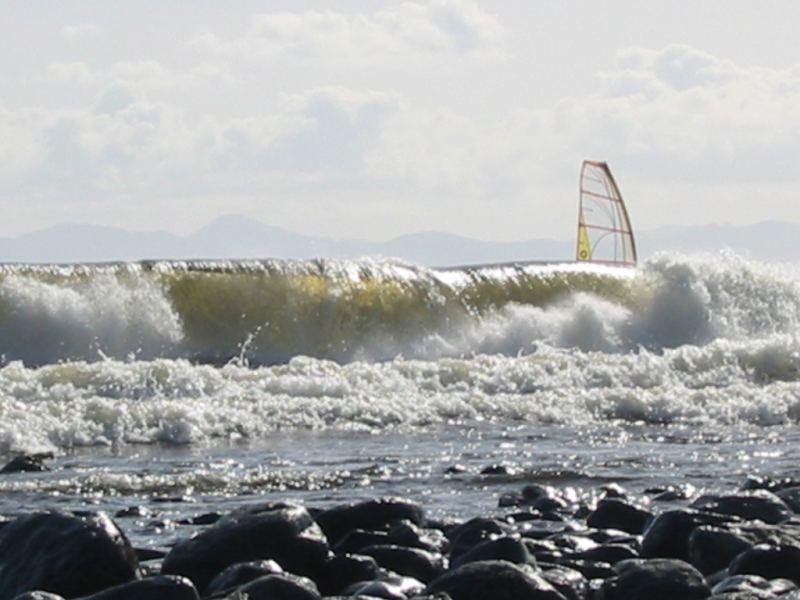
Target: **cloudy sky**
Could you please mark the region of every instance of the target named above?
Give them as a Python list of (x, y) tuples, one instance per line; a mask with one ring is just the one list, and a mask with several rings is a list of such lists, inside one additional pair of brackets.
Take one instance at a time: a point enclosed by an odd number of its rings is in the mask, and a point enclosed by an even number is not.
[(4, 2), (0, 24), (0, 197), (0, 235), (14, 235), (58, 223), (79, 222), (185, 233), (222, 214), (237, 213), (309, 234), (379, 240), (414, 231), (441, 230), (497, 241), (549, 236), (568, 240), (574, 228), (578, 166), (587, 157), (608, 160), (617, 176), (637, 227), (651, 228), (666, 224), (749, 223), (770, 219), (800, 221), (800, 3), (793, 0), (616, 1), (489, 0), (339, 0), (212, 1), (50, 2)]

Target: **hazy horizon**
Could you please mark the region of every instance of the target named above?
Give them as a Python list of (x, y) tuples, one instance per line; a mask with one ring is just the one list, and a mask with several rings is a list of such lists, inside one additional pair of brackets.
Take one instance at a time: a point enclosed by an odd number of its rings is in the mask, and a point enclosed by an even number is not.
[(795, 23), (800, 19), (800, 4), (779, 0), (770, 11), (743, 0), (717, 0), (647, 5), (628, 0), (605, 4), (455, 0), (354, 0), (332, 6), (319, 0), (198, 2), (188, 11), (181, 2), (135, 3), (40, 4), (10, 4), (0, 26), (8, 51), (0, 55), (0, 236), (11, 236), (67, 221), (187, 233), (223, 214), (235, 213), (315, 236), (384, 240), (415, 231), (442, 230), (469, 237), (505, 241), (535, 238), (573, 229), (578, 169), (584, 157), (609, 161), (639, 230), (725, 221), (738, 226), (769, 220), (797, 220), (800, 179), (792, 162), (800, 147), (800, 72)]

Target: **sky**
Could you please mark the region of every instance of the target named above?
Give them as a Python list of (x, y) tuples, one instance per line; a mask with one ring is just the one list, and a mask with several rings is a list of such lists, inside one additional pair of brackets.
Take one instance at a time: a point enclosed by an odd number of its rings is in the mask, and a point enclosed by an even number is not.
[(665, 225), (746, 224), (769, 220), (800, 222), (800, 35), (800, 4), (794, 0), (590, 1), (553, 0), (263, 1), (31, 1), (0, 4), (0, 236), (12, 236), (65, 222), (187, 233), (222, 215), (234, 213), (311, 235), (382, 240), (406, 233), (434, 230), (499, 241), (541, 238), (569, 239), (575, 228), (578, 171), (582, 158), (608, 160), (626, 198), (635, 228), (650, 229)]

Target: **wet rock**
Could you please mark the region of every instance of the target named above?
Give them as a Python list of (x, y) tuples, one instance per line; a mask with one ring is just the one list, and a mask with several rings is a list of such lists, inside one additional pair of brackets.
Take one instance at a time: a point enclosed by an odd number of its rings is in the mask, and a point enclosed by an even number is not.
[(601, 587), (602, 600), (673, 600), (679, 598), (683, 600), (699, 600), (709, 597), (711, 592), (702, 575), (694, 567), (682, 561), (673, 559), (653, 559), (624, 561), (618, 565), (618, 576), (606, 580)]
[(776, 494), (789, 508), (794, 514), (800, 513), (800, 487), (790, 487), (788, 488), (777, 491)]
[(457, 558), (453, 560), (452, 569), (468, 563), (473, 562), (497, 560), (501, 560), (516, 564), (535, 564), (535, 560), (530, 554), (525, 544), (519, 540), (506, 535), (498, 538), (480, 543), (461, 554)]
[(390, 540), (388, 533), (384, 532), (376, 532), (357, 529), (347, 533), (332, 549), (338, 554), (349, 554), (358, 553), (367, 546), (389, 544)]
[(364, 555), (372, 557), (380, 566), (404, 576), (412, 577), (424, 583), (428, 583), (442, 574), (445, 570), (445, 561), (441, 555), (414, 548), (409, 548), (393, 545), (381, 545), (366, 547), (360, 552)]
[(389, 530), (387, 534), (387, 540), (389, 543), (408, 547), (418, 548), (432, 552), (445, 552), (449, 546), (449, 541), (443, 533), (437, 529), (427, 528), (422, 528), (407, 520), (403, 520), (393, 525)]
[(726, 578), (715, 585), (711, 590), (714, 595), (739, 593), (742, 594), (750, 594), (760, 598), (772, 598), (778, 595), (786, 594), (794, 589), (794, 584), (785, 580), (779, 580), (769, 581), (760, 576), (752, 575), (737, 575)]
[(501, 464), (495, 464), (484, 467), (480, 472), (481, 475), (496, 476), (505, 476), (510, 475), (514, 472), (509, 466)]
[(445, 592), (454, 600), (565, 600), (564, 596), (560, 593), (547, 581), (528, 567), (520, 567), (504, 561), (485, 561), (469, 563), (448, 572), (430, 584), (423, 593), (431, 594), (441, 592)]
[(467, 468), (463, 465), (459, 464), (448, 466), (443, 473), (452, 475), (453, 474), (461, 474), (467, 472)]
[(686, 561), (689, 557), (688, 543), (690, 535), (695, 528), (704, 525), (726, 525), (731, 519), (718, 515), (685, 509), (678, 509), (662, 513), (653, 519), (645, 531), (641, 546), (642, 556), (652, 558), (674, 558)]
[(710, 526), (699, 526), (691, 533), (688, 544), (689, 562), (705, 574), (713, 573), (726, 568), (735, 557), (745, 550), (751, 547), (752, 543), (742, 536), (729, 529)]
[(636, 558), (639, 556), (637, 552), (629, 546), (622, 544), (603, 544), (587, 550), (582, 551), (573, 555), (575, 558), (579, 558), (596, 561), (601, 561), (612, 565), (622, 560), (626, 560)]
[(569, 568), (559, 566), (541, 572), (541, 577), (549, 583), (568, 600), (584, 600), (588, 597), (590, 589), (588, 580), (580, 572)]
[(577, 559), (568, 557), (564, 557), (556, 559), (556, 564), (575, 570), (579, 572), (588, 579), (605, 579), (614, 576), (615, 572), (610, 564), (605, 562), (592, 560)]
[(67, 597), (87, 595), (118, 584), (129, 582), (137, 577), (138, 560), (127, 538), (111, 519), (103, 513), (81, 519), (66, 513), (51, 512), (31, 514), (17, 518), (0, 530), (0, 600), (5, 600), (30, 590), (44, 589)]
[(759, 544), (739, 554), (731, 563), (728, 570), (731, 575), (744, 574), (758, 575), (767, 579), (785, 578), (791, 580), (796, 584), (800, 585), (800, 548), (793, 546), (781, 545), (775, 546), (764, 544)]
[(211, 580), (205, 590), (205, 596), (229, 592), (252, 581), (261, 577), (283, 573), (283, 569), (274, 560), (261, 560), (234, 564), (226, 568)]
[(599, 529), (615, 529), (634, 534), (641, 534), (653, 517), (652, 513), (618, 498), (605, 498), (598, 503), (597, 508), (587, 517), (587, 526)]
[(356, 583), (377, 579), (381, 571), (377, 563), (372, 557), (357, 555), (340, 555), (330, 559), (326, 564), (324, 577), (318, 581), (321, 592), (326, 595), (341, 593), (350, 586)]
[(603, 494), (605, 498), (611, 498), (626, 499), (628, 495), (627, 491), (623, 487), (615, 483), (611, 483), (600, 487), (600, 490)]
[(9, 474), (23, 472), (41, 472), (51, 470), (44, 463), (44, 459), (53, 458), (53, 454), (34, 454), (32, 455), (24, 454), (16, 456), (10, 461), (0, 470), (0, 474)]
[(793, 513), (782, 500), (774, 494), (765, 490), (755, 490), (755, 491), (730, 494), (707, 496), (702, 496), (693, 502), (691, 506), (699, 510), (713, 512), (718, 514), (738, 516), (748, 520), (759, 520), (769, 524), (778, 524), (789, 520)]
[(352, 505), (337, 506), (323, 512), (316, 517), (317, 522), (324, 532), (331, 544), (335, 544), (344, 537), (346, 533), (356, 529), (371, 530), (386, 530), (396, 521), (407, 520), (417, 525), (422, 525), (424, 521), (424, 510), (420, 505), (409, 501), (393, 498), (387, 498), (367, 501)]
[(476, 517), (455, 528), (448, 536), (451, 542), (450, 557), (452, 561), (456, 560), (459, 556), (473, 547), (489, 539), (503, 535), (510, 535), (514, 529), (507, 524), (497, 520), (483, 517)]
[(144, 506), (132, 506), (115, 512), (115, 518), (149, 518), (153, 516), (153, 511)]
[(223, 516), (216, 512), (211, 512), (195, 516), (189, 519), (189, 524), (194, 525), (210, 525), (215, 523), (221, 519)]
[(211, 580), (227, 567), (237, 563), (268, 559), (275, 560), (286, 571), (315, 578), (322, 573), (328, 554), (328, 547), (325, 537), (304, 507), (285, 505), (278, 505), (252, 510), (235, 512), (191, 538), (177, 544), (165, 558), (162, 569), (165, 574), (177, 574), (189, 577), (202, 592)]
[(787, 488), (800, 486), (800, 481), (790, 477), (776, 479), (769, 476), (761, 476), (749, 475), (741, 489), (745, 491), (756, 490), (760, 489), (774, 491), (782, 490)]
[(139, 562), (144, 562), (154, 560), (158, 560), (164, 558), (167, 554), (167, 552), (161, 550), (148, 548), (135, 548), (134, 550), (136, 555)]
[(287, 574), (276, 574), (258, 578), (238, 588), (227, 597), (232, 600), (321, 600), (321, 597), (313, 582), (303, 577), (298, 577)]
[(41, 591), (34, 591), (30, 592), (27, 592), (15, 597), (13, 600), (64, 600), (64, 598), (59, 595)]
[(152, 600), (198, 600), (199, 596), (193, 584), (187, 578), (172, 576), (155, 576), (108, 589), (84, 598), (81, 600), (139, 600), (143, 599)]
[(424, 585), (420, 582), (412, 578), (395, 576), (385, 576), (378, 580), (359, 582), (348, 587), (345, 591), (345, 595), (356, 595), (373, 598), (382, 598), (388, 600), (404, 600), (411, 597), (415, 597), (422, 593), (424, 589)]

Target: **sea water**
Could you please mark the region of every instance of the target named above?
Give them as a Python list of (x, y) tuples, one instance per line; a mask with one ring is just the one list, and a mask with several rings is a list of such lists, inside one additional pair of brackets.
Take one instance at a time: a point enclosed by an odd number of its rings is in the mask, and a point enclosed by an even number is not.
[[(730, 254), (689, 257), (663, 253), (634, 270), (575, 264), (531, 265), (435, 270), (396, 261), (173, 261), (93, 265), (5, 265), (0, 270), (0, 459), (21, 452), (52, 452), (51, 471), (0, 476), (0, 515), (10, 516), (34, 509), (109, 510), (143, 505), (150, 512), (123, 525), (138, 544), (162, 546), (185, 534), (176, 521), (267, 500), (296, 500), (316, 507), (384, 495), (410, 496), (441, 517), (467, 517), (496, 510), (500, 496), (529, 482), (565, 484), (587, 492), (613, 480), (639, 492), (653, 486), (684, 485), (697, 490), (731, 488), (750, 474), (797, 475), (800, 410), (800, 273), (794, 266), (761, 264)], [(480, 473), (493, 465), (498, 475)]]

